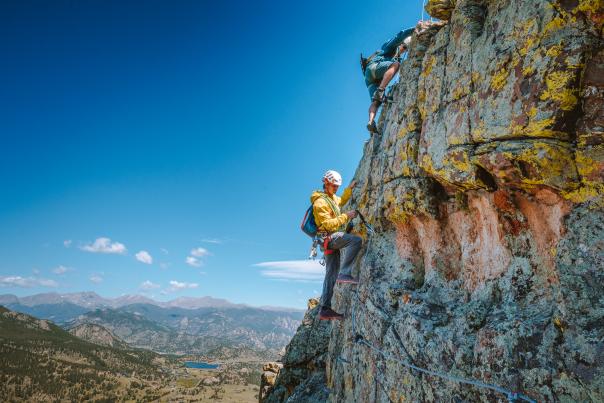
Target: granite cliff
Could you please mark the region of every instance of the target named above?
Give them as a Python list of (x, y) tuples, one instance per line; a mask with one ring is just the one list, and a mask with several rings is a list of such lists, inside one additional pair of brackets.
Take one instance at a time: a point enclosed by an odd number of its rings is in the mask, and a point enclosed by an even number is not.
[(401, 402), (406, 401), (504, 401), (512, 396), (495, 390), (447, 380), (409, 368), (403, 363), (498, 387), (536, 401), (604, 401), (604, 61), (603, 36), (604, 6), (602, 0), (429, 0), (426, 9), (442, 21), (415, 37), (407, 58), (400, 66), (400, 81), (393, 86), (379, 122), (380, 133), (367, 142), (355, 176), (358, 184), (348, 207), (360, 209), (378, 232), (367, 240), (357, 266), (360, 286), (335, 287), (335, 309), (348, 315), (344, 322), (329, 324), (316, 320), (316, 308), (310, 310), (286, 351), (280, 372), (263, 401)]

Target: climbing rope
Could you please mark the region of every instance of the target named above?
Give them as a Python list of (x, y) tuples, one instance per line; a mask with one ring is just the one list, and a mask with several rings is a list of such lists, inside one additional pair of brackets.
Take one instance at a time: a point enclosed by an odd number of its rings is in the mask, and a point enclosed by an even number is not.
[(424, 22), (424, 14), (425, 10), (426, 0), (423, 0), (423, 3), (421, 13), (421, 19), (420, 21)]
[[(354, 292), (356, 303), (351, 300), (351, 326), (353, 337), (353, 343), (365, 346), (376, 353), (380, 355), (385, 359), (390, 360), (410, 369), (426, 374), (438, 377), (456, 383), (471, 385), (480, 388), (488, 389), (502, 394), (506, 396), (509, 402), (525, 401), (532, 403), (536, 403), (536, 401), (523, 394), (509, 390), (499, 386), (482, 382), (482, 381), (464, 378), (446, 373), (420, 367), (403, 360), (379, 348), (365, 339), (364, 336), (357, 332), (356, 327), (356, 307), (357, 303), (361, 305), (361, 301), (358, 295), (358, 287)], [(339, 355), (335, 360), (344, 364), (352, 365), (352, 362)], [(372, 243), (374, 232), (368, 238), (367, 248), (365, 254), (365, 258), (368, 254)], [(380, 385), (385, 390), (385, 386), (377, 380)]]

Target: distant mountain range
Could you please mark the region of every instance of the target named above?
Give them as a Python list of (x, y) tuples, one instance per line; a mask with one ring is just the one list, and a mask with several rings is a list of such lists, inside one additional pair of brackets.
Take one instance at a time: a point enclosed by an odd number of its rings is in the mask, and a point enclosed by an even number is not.
[(228, 358), (228, 351), (250, 350), (260, 357), (274, 357), (289, 341), (295, 332), (303, 316), (303, 311), (274, 307), (257, 308), (210, 297), (192, 298), (180, 298), (166, 302), (159, 302), (140, 295), (130, 295), (112, 299), (104, 298), (93, 292), (64, 294), (50, 293), (18, 298), (13, 295), (0, 295), (0, 304), (14, 311), (25, 313), (43, 319), (51, 320), (64, 328), (90, 339), (97, 337), (110, 338), (99, 328), (82, 326), (88, 324), (101, 326), (120, 340), (133, 347), (149, 349), (154, 351), (167, 353), (209, 355), (213, 352), (221, 351), (221, 358)]
[(134, 304), (115, 309), (106, 308), (88, 312), (65, 324), (66, 328), (86, 323), (97, 324), (107, 329), (132, 346), (161, 352), (181, 354), (204, 354), (222, 347), (237, 348), (243, 347), (260, 352), (271, 352), (275, 354), (288, 343), (299, 325), (302, 315), (297, 313), (268, 311), (256, 308), (200, 308), (195, 310), (179, 308), (164, 308), (149, 304)]
[[(216, 308), (223, 308), (227, 307), (232, 308), (244, 308), (250, 306), (243, 304), (234, 304), (224, 299), (220, 299), (207, 296), (201, 297), (181, 297), (166, 302), (156, 301), (150, 298), (140, 295), (126, 295), (115, 298), (104, 298), (93, 292), (68, 293), (62, 294), (54, 293), (42, 293), (24, 297), (20, 297), (10, 294), (0, 295), (0, 305), (6, 306), (12, 304), (17, 304), (30, 307), (42, 305), (66, 303), (70, 303), (87, 309), (110, 308), (117, 308), (128, 305), (139, 303), (144, 303), (168, 308), (172, 307), (190, 309), (194, 309), (211, 307)], [(266, 306), (259, 309), (292, 312), (303, 312), (303, 310), (298, 310), (291, 308), (283, 308)]]

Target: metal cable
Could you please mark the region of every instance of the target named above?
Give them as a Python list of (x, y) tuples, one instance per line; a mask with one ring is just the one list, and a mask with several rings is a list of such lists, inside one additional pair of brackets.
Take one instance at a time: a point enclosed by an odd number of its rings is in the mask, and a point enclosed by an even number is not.
[[(400, 359), (370, 343), (359, 333), (356, 330), (356, 305), (361, 303), (358, 293), (358, 287), (354, 292), (354, 299), (351, 299), (351, 328), (354, 339), (353, 343), (364, 345), (384, 357), (406, 367), (425, 374), (431, 375), (453, 382), (475, 386), (475, 387), (487, 389), (506, 395), (509, 402), (524, 401), (532, 403), (536, 403), (536, 401), (525, 395), (520, 393), (511, 391), (499, 386), (482, 382), (477, 380), (469, 379), (441, 372), (419, 367)], [(335, 360), (347, 364), (352, 364), (351, 360), (347, 360), (340, 355)], [(369, 250), (372, 242), (373, 236), (368, 236), (368, 241), (365, 256), (367, 256)], [(383, 388), (385, 386), (378, 381)]]
[(524, 395), (495, 385), (484, 383), (480, 381), (468, 379), (452, 375), (419, 367), (401, 360), (382, 350), (367, 341), (361, 336), (357, 341), (357, 343), (366, 345), (366, 346), (383, 356), (384, 358), (389, 359), (402, 365), (420, 372), (439, 377), (453, 382), (467, 384), (482, 388), (489, 389), (498, 392), (507, 396), (509, 401), (512, 402), (516, 400), (522, 400), (533, 403), (537, 402)]

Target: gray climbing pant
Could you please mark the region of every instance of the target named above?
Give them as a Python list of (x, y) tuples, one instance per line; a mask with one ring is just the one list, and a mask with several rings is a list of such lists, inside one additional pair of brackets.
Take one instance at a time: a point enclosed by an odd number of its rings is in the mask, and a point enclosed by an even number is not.
[(341, 232), (331, 233), (331, 240), (328, 245), (329, 250), (330, 248), (334, 252), (325, 256), (326, 274), (323, 286), (322, 296), (320, 302), (322, 307), (331, 307), (331, 301), (334, 287), (338, 274), (352, 275), (352, 268), (354, 261), (360, 250), (362, 245), (362, 238), (356, 235)]

